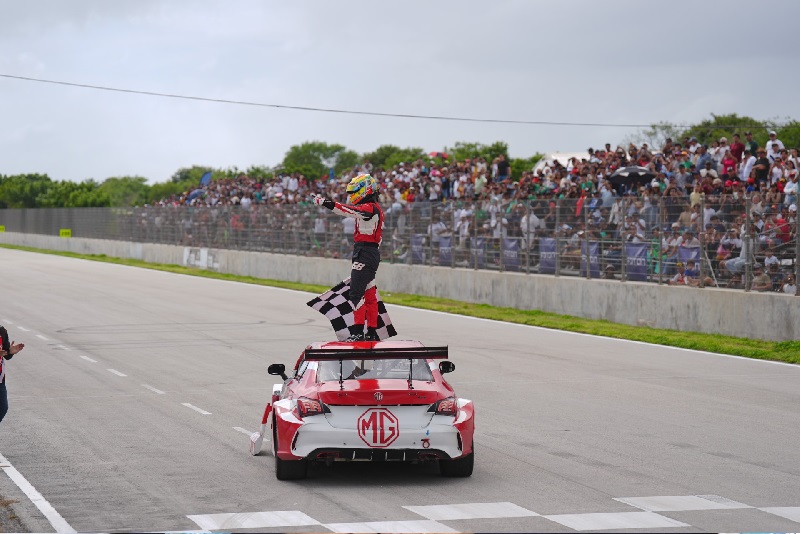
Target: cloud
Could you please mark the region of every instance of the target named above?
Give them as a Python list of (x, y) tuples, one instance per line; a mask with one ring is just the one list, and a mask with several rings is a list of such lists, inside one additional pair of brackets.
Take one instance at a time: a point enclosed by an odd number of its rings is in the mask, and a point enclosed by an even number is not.
[[(233, 3), (193, 0), (117, 2), (81, 0), (35, 0), (0, 3), (0, 73), (151, 91), (277, 104), (396, 113), (563, 122), (646, 124), (659, 121), (696, 123), (714, 113), (736, 113), (761, 119), (799, 116), (799, 2), (776, 1), (762, 35), (753, 28), (761, 7), (745, 0), (676, 1), (668, 5), (628, 0), (550, 2), (510, 1), (412, 1), (390, 6), (379, 2), (274, 2), (243, 0)], [(236, 106), (69, 88), (0, 78), (0, 113), (4, 119), (0, 173), (46, 172), (57, 180), (140, 174), (152, 181), (165, 181), (177, 168), (198, 163), (223, 167), (278, 164), (291, 145), (313, 140), (342, 144), (361, 153), (385, 144), (440, 149), (457, 141), (508, 142), (513, 158), (554, 150), (574, 151), (624, 139), (637, 129), (605, 127), (523, 126), (366, 117)]]

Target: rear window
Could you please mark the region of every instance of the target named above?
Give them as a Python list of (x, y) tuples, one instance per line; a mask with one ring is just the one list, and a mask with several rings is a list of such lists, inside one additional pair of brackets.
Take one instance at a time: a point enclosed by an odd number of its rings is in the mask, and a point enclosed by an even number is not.
[[(342, 374), (343, 380), (399, 379), (408, 380), (410, 370), (410, 359), (388, 359), (368, 360), (342, 360)], [(340, 361), (336, 361), (320, 361), (318, 365), (317, 376), (319, 382), (332, 381), (340, 381)], [(433, 381), (432, 373), (425, 359), (411, 359), (412, 380)]]

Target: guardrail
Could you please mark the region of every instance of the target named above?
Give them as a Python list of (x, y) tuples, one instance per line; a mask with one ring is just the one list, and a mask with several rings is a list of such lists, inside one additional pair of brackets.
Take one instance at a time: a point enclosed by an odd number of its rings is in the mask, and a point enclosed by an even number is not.
[[(600, 198), (514, 201), (497, 200), (397, 203), (385, 206), (385, 223), (382, 256), (387, 262), (616, 280), (721, 287), (750, 291), (764, 286), (766, 275), (770, 280), (769, 290), (780, 291), (793, 275), (798, 280), (799, 252), (799, 223), (794, 205), (767, 205), (730, 194), (694, 197), (662, 197), (652, 200), (630, 197), (616, 198), (604, 204)], [(186, 246), (246, 250), (319, 257), (347, 258), (352, 248), (352, 223), (320, 207), (296, 204), (266, 204), (249, 206), (38, 209), (0, 210), (0, 227), (12, 232), (169, 244)], [(694, 271), (682, 277), (680, 264), (694, 265)], [(754, 265), (766, 266), (763, 273), (755, 272)]]

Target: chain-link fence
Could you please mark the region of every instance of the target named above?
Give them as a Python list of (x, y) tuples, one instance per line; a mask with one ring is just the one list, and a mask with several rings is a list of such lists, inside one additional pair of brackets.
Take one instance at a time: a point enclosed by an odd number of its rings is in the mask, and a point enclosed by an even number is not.
[[(384, 206), (385, 222), (381, 255), (386, 262), (645, 282), (676, 285), (797, 293), (799, 247), (796, 205), (767, 205), (739, 195), (700, 196), (696, 197), (620, 198), (604, 203), (600, 198), (516, 201), (465, 201), (400, 203)], [(353, 240), (353, 221), (311, 205), (269, 204), (254, 206), (109, 208), (0, 210), (0, 224), (8, 232), (56, 235), (67, 229), (72, 237), (93, 238), (170, 244), (194, 247), (228, 248), (330, 258), (349, 257)]]

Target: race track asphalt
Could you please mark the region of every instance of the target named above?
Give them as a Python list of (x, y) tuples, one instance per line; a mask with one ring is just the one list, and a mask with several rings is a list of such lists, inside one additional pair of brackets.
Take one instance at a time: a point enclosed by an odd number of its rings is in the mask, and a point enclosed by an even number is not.
[[(670, 532), (799, 531), (799, 367), (562, 332), (389, 306), (399, 338), (448, 345), (457, 370), (448, 377), (458, 394), (476, 402), (476, 469), (470, 479), (441, 479), (436, 465), (342, 464), (312, 469), (306, 481), (276, 481), (272, 455), (249, 456), (247, 433), (256, 430), (275, 378), (265, 372), (271, 362), (292, 366), (308, 341), (333, 339), (329, 321), (305, 305), (311, 294), (12, 250), (0, 249), (1, 299), (0, 321), (26, 349), (7, 364), (10, 412), (0, 426), (0, 453), (64, 520), (63, 525), (79, 531), (257, 530), (262, 531), (527, 531), (654, 530)], [(54, 531), (51, 523), (6, 476), (0, 474), (0, 496), (13, 499), (28, 531)]]

